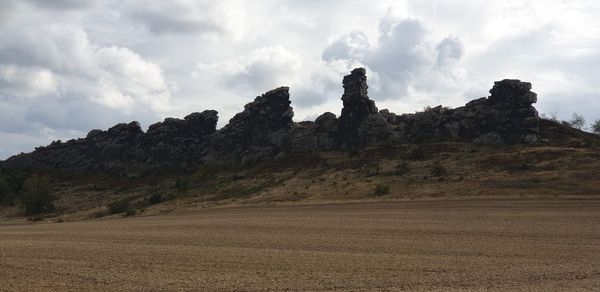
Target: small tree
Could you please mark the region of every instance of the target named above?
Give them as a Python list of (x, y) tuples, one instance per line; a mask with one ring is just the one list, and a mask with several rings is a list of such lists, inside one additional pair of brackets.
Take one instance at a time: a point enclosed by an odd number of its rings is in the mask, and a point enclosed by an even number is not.
[(55, 208), (54, 204), (55, 198), (52, 192), (52, 185), (48, 176), (44, 175), (33, 174), (24, 181), (21, 192), (21, 202), (24, 214), (27, 215), (35, 215), (53, 211)]
[(598, 119), (596, 119), (591, 125), (591, 129), (594, 134), (600, 135), (600, 118)]
[(572, 127), (577, 129), (582, 130), (585, 128), (586, 121), (584, 117), (583, 116), (576, 113), (573, 113), (571, 120), (570, 119), (569, 123)]

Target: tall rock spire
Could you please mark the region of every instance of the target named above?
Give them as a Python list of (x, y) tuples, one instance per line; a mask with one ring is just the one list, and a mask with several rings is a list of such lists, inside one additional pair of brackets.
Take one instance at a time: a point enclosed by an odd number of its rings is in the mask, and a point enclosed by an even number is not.
[(352, 70), (351, 74), (344, 77), (343, 82), (344, 93), (342, 97), (343, 107), (339, 121), (338, 134), (338, 141), (341, 143), (348, 143), (349, 145), (353, 145), (357, 135), (357, 130), (361, 122), (370, 115), (375, 114), (378, 112), (375, 102), (369, 99), (368, 94), (368, 89), (366, 71), (363, 67)]

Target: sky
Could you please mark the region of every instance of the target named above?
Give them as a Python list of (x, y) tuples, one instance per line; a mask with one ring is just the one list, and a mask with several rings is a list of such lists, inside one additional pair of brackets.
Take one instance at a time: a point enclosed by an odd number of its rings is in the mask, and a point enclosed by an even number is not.
[(370, 96), (378, 106), (399, 114), (418, 111), (427, 106), (460, 106), (472, 99), (486, 96), (494, 81), (508, 78), (531, 82), (538, 95), (537, 111), (568, 120), (575, 111), (591, 122), (600, 115), (600, 0), (565, 1), (557, 0), (393, 0), (258, 0), (254, 1), (232, 0), (0, 0), (0, 160), (60, 140), (84, 137), (91, 129), (106, 129), (120, 122), (139, 121), (144, 129), (168, 116), (181, 118), (190, 113), (211, 109), (219, 111), (219, 128), (257, 96), (279, 86), (289, 86), (296, 121), (310, 120), (327, 111), (340, 115), (341, 79), (357, 66), (367, 68)]

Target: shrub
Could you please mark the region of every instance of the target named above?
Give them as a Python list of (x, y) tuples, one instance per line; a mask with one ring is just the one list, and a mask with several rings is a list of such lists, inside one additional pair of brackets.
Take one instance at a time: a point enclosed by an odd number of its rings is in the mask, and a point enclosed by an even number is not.
[(423, 149), (419, 146), (415, 146), (409, 150), (407, 154), (407, 158), (414, 160), (418, 160), (423, 159), (425, 155)]
[(160, 194), (159, 193), (155, 193), (147, 197), (147, 201), (151, 204), (157, 204), (163, 202), (165, 198)]
[(408, 163), (401, 161), (397, 163), (395, 171), (395, 174), (401, 176), (410, 172), (410, 168), (408, 164)]
[(185, 194), (189, 189), (189, 182), (188, 180), (184, 178), (178, 177), (175, 183), (175, 188), (176, 188), (178, 192)]
[(136, 210), (130, 207), (131, 208), (128, 208), (125, 212), (125, 216), (133, 216), (137, 214)]
[(520, 170), (529, 170), (533, 169), (533, 165), (530, 163), (526, 162), (522, 162), (520, 165)]
[(348, 158), (352, 158), (359, 157), (360, 153), (358, 150), (350, 150), (352, 151), (348, 152)]
[(381, 185), (381, 184), (376, 186), (373, 194), (376, 196), (382, 196), (388, 194), (390, 191), (390, 187), (386, 185)]
[(130, 202), (126, 199), (122, 199), (124, 200), (119, 200), (112, 203), (108, 205), (109, 210), (110, 214), (124, 213), (125, 212), (131, 209)]
[(54, 211), (55, 207), (54, 204), (55, 198), (52, 192), (52, 187), (49, 176), (33, 174), (24, 181), (21, 192), (21, 203), (24, 215), (35, 215)]
[(379, 175), (380, 171), (380, 167), (378, 162), (375, 161), (370, 163), (365, 166), (366, 175), (369, 176), (374, 176)]
[(445, 175), (447, 172), (446, 168), (438, 161), (437, 161), (433, 163), (431, 167), (430, 172), (432, 176), (439, 177)]
[(31, 217), (28, 218), (29, 221), (35, 222), (39, 222), (44, 220), (44, 218), (42, 216), (38, 215)]

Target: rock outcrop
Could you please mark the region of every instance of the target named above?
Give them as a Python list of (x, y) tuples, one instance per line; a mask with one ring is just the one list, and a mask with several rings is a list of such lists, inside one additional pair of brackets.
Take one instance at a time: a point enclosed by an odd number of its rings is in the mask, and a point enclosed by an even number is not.
[(339, 119), (334, 113), (326, 112), (313, 121), (294, 123), (288, 87), (281, 87), (257, 97), (253, 102), (249, 103), (220, 130), (216, 129), (218, 117), (217, 112), (213, 110), (190, 114), (183, 119), (168, 118), (153, 125), (144, 133), (138, 123), (119, 124), (105, 131), (91, 130), (86, 138), (64, 142), (57, 141), (45, 147), (40, 147), (31, 153), (14, 156), (1, 164), (4, 168), (17, 168), (49, 169), (70, 172), (103, 172), (126, 168), (160, 169), (169, 168), (179, 169), (192, 168), (205, 164), (224, 164), (228, 165), (254, 163), (293, 152), (339, 150), (352, 150), (383, 143), (403, 143), (433, 141), (466, 141), (478, 144), (494, 145), (520, 143), (536, 143), (539, 138), (539, 120), (537, 110), (531, 105), (537, 101), (537, 95), (531, 89), (531, 84), (517, 80), (505, 80), (494, 83), (490, 96), (474, 100), (462, 107), (451, 109), (440, 106), (412, 114), (397, 115), (386, 110), (378, 110), (374, 101), (369, 98), (366, 71), (359, 67), (343, 78), (344, 93), (342, 97), (343, 107)]
[(249, 163), (277, 155), (289, 142), (289, 131), (294, 124), (292, 120), (294, 113), (291, 107), (289, 87), (280, 87), (257, 97), (254, 101), (245, 105), (244, 111), (235, 115), (224, 128), (211, 137), (210, 145), (205, 153), (204, 162), (218, 161), (232, 163)]
[(373, 101), (369, 99), (366, 71), (363, 67), (352, 70), (351, 74), (344, 77), (343, 82), (344, 93), (342, 97), (343, 105), (342, 111), (339, 120), (336, 140), (336, 144), (343, 148), (356, 148), (364, 145), (359, 137), (359, 126), (369, 117), (378, 113), (378, 110)]

